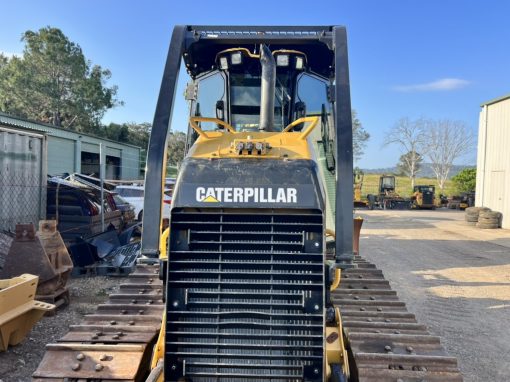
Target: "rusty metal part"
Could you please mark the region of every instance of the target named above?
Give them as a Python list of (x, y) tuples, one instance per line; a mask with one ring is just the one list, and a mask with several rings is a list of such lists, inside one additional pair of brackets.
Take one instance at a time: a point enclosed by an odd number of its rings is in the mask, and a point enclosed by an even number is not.
[(344, 333), (347, 339), (351, 362), (350, 369), (353, 380), (367, 382), (426, 381), (443, 381), (458, 382), (463, 380), (459, 371), (456, 358), (448, 356), (440, 343), (439, 338), (431, 335), (425, 326), (418, 323), (415, 316), (407, 311), (405, 304), (398, 300), (397, 294), (393, 291), (381, 272), (372, 264), (357, 255), (355, 261), (359, 267), (343, 271), (341, 286), (331, 294), (333, 304), (341, 309)]
[[(35, 381), (46, 381), (47, 378), (53, 381), (63, 381), (69, 379), (83, 379), (88, 380), (93, 378), (98, 381), (114, 380), (126, 381), (135, 380), (134, 378), (143, 359), (146, 344), (120, 344), (116, 345), (102, 344), (64, 343), (66, 344), (53, 344), (47, 345), (47, 350), (42, 361), (33, 376)], [(79, 354), (83, 355), (83, 359), (76, 359)], [(104, 355), (106, 355), (106, 361), (101, 361)]]
[(353, 252), (355, 255), (359, 255), (359, 245), (361, 229), (364, 219), (360, 217), (357, 217), (353, 219)]
[(68, 333), (58, 340), (58, 343), (47, 345), (47, 350), (42, 361), (33, 376), (33, 382), (52, 382), (77, 381), (111, 382), (115, 381), (130, 382), (143, 382), (150, 372), (150, 358), (155, 340), (161, 327), (164, 305), (162, 301), (162, 284), (158, 277), (158, 267), (153, 265), (138, 265), (134, 272), (120, 286), (120, 293), (110, 294), (108, 302), (99, 306), (95, 314), (86, 315), (80, 325), (72, 325)]
[[(112, 294), (105, 304), (99, 305), (96, 313), (85, 316), (81, 324), (71, 326), (69, 332), (58, 340), (57, 344), (47, 345), (47, 351), (33, 376), (33, 381), (44, 382), (62, 382), (72, 380), (114, 381), (133, 382), (144, 381), (150, 371), (150, 357), (155, 340), (160, 328), (163, 313), (162, 290), (162, 282), (157, 278), (158, 267), (153, 265), (138, 265), (134, 273), (128, 277), (126, 283), (120, 285), (120, 293)], [(138, 304), (132, 304), (130, 300), (137, 300)]]
[(66, 284), (73, 266), (70, 257), (59, 233), (56, 229), (56, 223), (53, 221), (40, 221), (40, 230), (36, 233), (35, 228), (33, 224), (16, 224), (15, 235), (8, 250), (3, 268), (0, 272), (0, 276), (6, 278), (14, 277), (26, 273), (33, 274), (39, 276), (39, 282), (37, 287), (36, 298), (43, 300), (47, 302), (56, 303), (58, 298), (66, 293)]
[(55, 220), (41, 220), (39, 223), (39, 229), (36, 234), (39, 238), (47, 256), (56, 273), (58, 274), (59, 278), (58, 289), (65, 288), (73, 267), (73, 263), (62, 238), (57, 228), (57, 224)]
[(35, 292), (37, 287), (38, 277), (30, 274), (25, 274), (10, 279), (0, 280), (0, 351), (5, 351), (9, 345), (15, 345), (21, 342), (34, 325), (45, 313), (54, 309), (54, 305), (34, 300)]

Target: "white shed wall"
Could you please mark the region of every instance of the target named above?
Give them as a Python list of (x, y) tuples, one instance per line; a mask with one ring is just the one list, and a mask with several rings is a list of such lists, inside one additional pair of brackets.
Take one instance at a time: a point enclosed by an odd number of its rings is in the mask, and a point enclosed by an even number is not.
[(505, 98), (485, 105), (484, 104), (480, 113), (480, 118), (478, 142), (477, 171), (476, 205), (488, 207), (503, 214), (502, 228), (510, 228), (510, 200), (506, 197), (506, 193), (510, 192), (510, 98)]

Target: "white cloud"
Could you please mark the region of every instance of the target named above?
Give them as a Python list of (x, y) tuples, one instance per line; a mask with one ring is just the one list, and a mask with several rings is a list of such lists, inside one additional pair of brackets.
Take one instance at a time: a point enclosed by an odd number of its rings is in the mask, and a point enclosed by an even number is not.
[(454, 78), (445, 78), (434, 81), (420, 84), (404, 85), (395, 86), (394, 90), (402, 92), (417, 92), (440, 91), (449, 91), (459, 89), (467, 86), (470, 82), (466, 80)]
[(21, 57), (21, 53), (17, 53), (2, 51), (0, 49), (0, 54), (1, 54), (8, 58), (11, 58), (15, 56), (17, 57)]

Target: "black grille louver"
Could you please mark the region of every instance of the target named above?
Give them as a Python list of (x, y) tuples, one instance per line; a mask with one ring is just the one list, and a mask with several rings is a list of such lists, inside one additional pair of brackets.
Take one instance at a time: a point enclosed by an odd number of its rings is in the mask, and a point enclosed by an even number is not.
[(170, 247), (167, 282), (167, 313), (165, 371), (165, 381), (187, 380), (196, 382), (209, 381), (323, 381), (324, 276), (323, 239), (323, 221), (321, 211), (235, 210), (212, 209), (201, 211), (174, 208), (172, 212)]
[(423, 204), (433, 204), (433, 194), (430, 192), (424, 192), (423, 195)]

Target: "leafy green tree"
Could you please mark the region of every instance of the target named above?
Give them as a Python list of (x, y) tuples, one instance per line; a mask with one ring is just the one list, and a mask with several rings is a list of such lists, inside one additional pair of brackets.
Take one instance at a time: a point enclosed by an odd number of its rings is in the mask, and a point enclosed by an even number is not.
[(152, 125), (147, 122), (142, 123), (127, 123), (126, 125), (129, 131), (129, 143), (140, 147), (144, 149), (148, 148), (149, 141)]
[(452, 178), (457, 190), (459, 193), (466, 192), (474, 191), (476, 187), (476, 168), (467, 168), (462, 170), (454, 176)]
[(122, 103), (116, 98), (117, 86), (108, 87), (106, 83), (111, 75), (110, 71), (98, 65), (93, 66), (85, 57), (80, 46), (67, 38), (60, 29), (47, 26), (36, 31), (26, 31), (22, 36), (25, 46), (22, 57), (0, 57), (0, 110), (9, 113), (59, 126), (68, 127), (74, 130), (98, 134), (101, 119), (107, 110)]
[(110, 123), (110, 124), (102, 128), (102, 136), (109, 139), (120, 142), (125, 143), (130, 143), (130, 132), (128, 126), (125, 124)]
[(1, 70), (8, 64), (8, 58), (4, 55), (1, 53), (0, 54), (0, 72), (1, 74)]
[(173, 166), (177, 166), (183, 160), (184, 156), (185, 147), (186, 141), (186, 136), (183, 132), (175, 131), (176, 132), (171, 132), (168, 138), (168, 148), (167, 152), (168, 156), (168, 165)]

